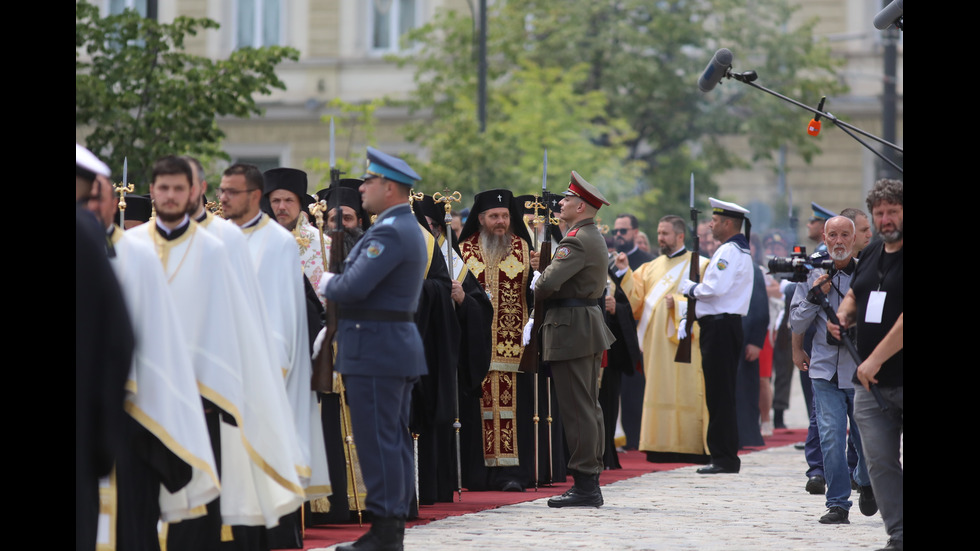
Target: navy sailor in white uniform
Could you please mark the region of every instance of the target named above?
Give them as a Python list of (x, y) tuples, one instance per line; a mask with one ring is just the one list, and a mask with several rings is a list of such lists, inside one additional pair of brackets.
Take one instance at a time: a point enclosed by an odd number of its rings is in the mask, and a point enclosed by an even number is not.
[[(686, 296), (697, 299), (695, 311), (700, 329), (700, 344), (706, 403), (709, 414), (707, 442), (712, 463), (696, 470), (701, 474), (739, 473), (741, 461), (738, 457), (739, 441), (736, 414), (736, 374), (743, 343), (742, 317), (748, 313), (756, 267), (750, 255), (749, 238), (751, 225), (747, 216), (748, 210), (736, 204), (709, 198), (712, 209), (711, 231), (713, 236), (721, 245), (714, 253), (699, 284), (686, 278), (679, 283), (679, 290)], [(744, 221), (746, 234), (740, 233)]]

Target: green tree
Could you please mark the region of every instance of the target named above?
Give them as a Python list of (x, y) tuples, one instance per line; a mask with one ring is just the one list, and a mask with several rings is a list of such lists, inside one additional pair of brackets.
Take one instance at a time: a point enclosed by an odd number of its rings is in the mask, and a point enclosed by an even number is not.
[[(533, 175), (522, 156), (541, 157), (539, 152), (513, 149), (515, 145), (526, 145), (545, 119), (556, 123), (545, 135), (561, 135), (548, 150), (556, 173), (583, 166), (582, 158), (600, 158), (620, 171), (592, 171), (593, 183), (611, 187), (612, 210), (634, 211), (651, 231), (659, 217), (666, 213), (687, 214), (690, 173), (696, 173), (698, 206), (706, 211), (707, 195), (717, 193), (716, 176), (731, 168), (746, 166), (748, 159), (740, 159), (725, 147), (722, 137), (746, 136), (755, 160), (766, 160), (784, 144), (808, 160), (820, 150), (799, 128), (810, 116), (782, 100), (729, 79), (707, 94), (699, 92), (696, 82), (716, 49), (724, 46), (733, 51), (735, 71), (757, 70), (760, 85), (815, 107), (821, 95), (832, 96), (845, 90), (833, 75), (840, 62), (832, 58), (826, 44), (813, 39), (814, 20), (790, 24), (795, 11), (786, 0), (627, 0), (584, 2), (561, 0), (513, 0), (493, 3), (488, 16), (488, 81), (487, 130), (482, 135), (475, 131), (476, 63), (475, 25), (466, 14), (442, 13), (430, 24), (407, 36), (419, 45), (405, 60), (415, 64), (418, 88), (410, 103), (414, 109), (431, 109), (435, 120), (429, 128), (413, 129), (407, 137), (430, 147), (434, 164), (452, 168), (456, 178), (464, 182), (489, 181), (522, 190)], [(557, 69), (559, 78), (532, 92), (521, 88), (522, 76), (531, 71), (546, 75)], [(562, 157), (568, 134), (576, 130), (596, 152), (583, 156), (581, 151)], [(600, 110), (583, 110), (572, 117), (561, 107), (601, 93)], [(502, 164), (519, 175), (504, 178), (497, 176)], [(571, 87), (571, 95), (555, 89), (562, 83)]]
[(129, 180), (145, 191), (155, 159), (168, 154), (192, 154), (208, 159), (229, 157), (220, 149), (224, 135), (215, 122), (219, 116), (247, 117), (264, 114), (252, 96), (256, 94), (270, 95), (272, 89), (284, 89), (285, 85), (274, 73), (276, 65), (285, 60), (298, 60), (299, 51), (286, 47), (242, 48), (234, 51), (228, 59), (214, 60), (184, 52), (185, 37), (220, 27), (217, 22), (204, 18), (177, 17), (170, 25), (144, 18), (132, 10), (102, 18), (97, 7), (83, 0), (76, 3), (76, 127), (90, 130), (84, 144), (109, 164), (117, 181), (121, 176), (123, 160), (128, 159)]
[[(606, 116), (608, 99), (599, 91), (578, 92), (588, 75), (588, 65), (580, 63), (564, 67), (546, 66), (529, 59), (516, 59), (506, 74), (495, 78), (488, 91), (487, 130), (481, 135), (476, 115), (477, 78), (472, 58), (459, 52), (469, 50), (469, 21), (453, 12), (444, 12), (431, 24), (409, 35), (424, 41), (430, 30), (446, 33), (445, 40), (425, 44), (422, 54), (403, 58), (399, 62), (417, 64), (417, 90), (409, 105), (412, 109), (431, 109), (432, 116), (421, 122), (409, 124), (406, 129), (406, 139), (424, 144), (430, 151), (429, 163), (421, 165), (423, 178), (420, 189), (429, 193), (446, 189), (463, 192), (465, 207), (476, 191), (501, 187), (512, 189), (516, 195), (540, 191), (544, 150), (548, 151), (548, 187), (553, 191), (564, 189), (573, 168), (587, 178), (608, 183), (620, 182), (627, 186), (642, 174), (643, 161), (628, 159), (627, 143), (635, 134), (624, 119)], [(603, 142), (606, 147), (595, 147), (596, 142)]]

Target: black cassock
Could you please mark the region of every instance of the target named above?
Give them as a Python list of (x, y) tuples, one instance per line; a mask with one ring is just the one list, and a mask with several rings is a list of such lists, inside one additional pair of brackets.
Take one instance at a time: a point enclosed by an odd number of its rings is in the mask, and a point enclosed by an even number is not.
[[(601, 382), (598, 398), (603, 413), (604, 429), (604, 450), (603, 461), (605, 469), (617, 469), (621, 468), (615, 444), (615, 436), (620, 407), (620, 400), (623, 377), (633, 377), (638, 365), (642, 366), (642, 354), (640, 350), (636, 333), (636, 324), (628, 298), (619, 286), (621, 279), (614, 275), (615, 265), (609, 267), (610, 276), (616, 283), (614, 295), (616, 313), (612, 314), (605, 310), (605, 304), (601, 305), (606, 323), (616, 339), (607, 353), (607, 364), (602, 371)], [(640, 379), (637, 377), (628, 382), (632, 384)]]
[[(444, 256), (434, 240), (432, 258), (423, 285), (416, 320), (424, 345), (428, 374), (421, 377), (413, 389), (410, 426), (413, 435), (417, 435), (418, 459), (417, 463), (418, 481), (418, 504), (452, 501), (457, 486), (454, 429), (456, 390), (455, 382), (460, 348), (460, 326), (455, 314), (451, 293), (451, 282)], [(411, 516), (417, 515), (414, 501)]]
[(124, 387), (130, 369), (134, 345), (132, 326), (118, 282), (107, 259), (105, 234), (92, 214), (76, 205), (76, 273), (75, 346), (76, 504), (76, 549), (95, 549), (99, 506), (98, 478), (109, 474), (122, 443), (123, 428), (128, 420), (123, 408), (125, 392)]

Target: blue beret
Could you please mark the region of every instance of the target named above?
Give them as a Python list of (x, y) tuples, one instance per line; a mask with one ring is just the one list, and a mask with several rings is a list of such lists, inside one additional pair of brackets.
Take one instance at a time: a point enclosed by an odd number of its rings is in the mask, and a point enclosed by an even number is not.
[(366, 173), (363, 177), (364, 180), (373, 177), (383, 177), (402, 184), (410, 186), (416, 185), (422, 178), (403, 160), (393, 156), (384, 153), (368, 145), (367, 150), (367, 160), (368, 164)]

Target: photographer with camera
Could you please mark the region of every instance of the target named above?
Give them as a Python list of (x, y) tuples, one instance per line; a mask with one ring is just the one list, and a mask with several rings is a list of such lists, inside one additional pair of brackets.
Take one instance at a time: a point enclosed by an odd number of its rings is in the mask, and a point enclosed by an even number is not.
[[(856, 236), (854, 221), (842, 216), (836, 216), (826, 221), (823, 238), (828, 248), (827, 252), (810, 258), (810, 266), (826, 265), (823, 257), (828, 255), (833, 264), (827, 269), (812, 267), (805, 282), (797, 283), (790, 311), (790, 324), (794, 333), (801, 334), (814, 325), (816, 329), (810, 358), (804, 358), (798, 366), (803, 371), (808, 371), (813, 390), (815, 415), (823, 461), (824, 476), (827, 482), (826, 497), (827, 513), (818, 520), (824, 524), (848, 524), (852, 475), (847, 460), (848, 422), (852, 433), (858, 459), (853, 475), (861, 493), (859, 504), (861, 512), (867, 516), (873, 515), (877, 509), (862, 451), (857, 426), (854, 420), (854, 385), (852, 380), (857, 368), (855, 360), (835, 337), (826, 330), (827, 315), (823, 308), (825, 298), (835, 310), (850, 289), (851, 279), (857, 264), (852, 254)], [(852, 338), (846, 332), (841, 338)]]

